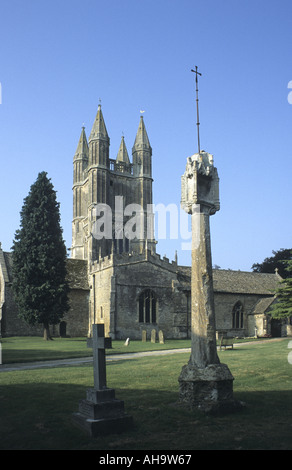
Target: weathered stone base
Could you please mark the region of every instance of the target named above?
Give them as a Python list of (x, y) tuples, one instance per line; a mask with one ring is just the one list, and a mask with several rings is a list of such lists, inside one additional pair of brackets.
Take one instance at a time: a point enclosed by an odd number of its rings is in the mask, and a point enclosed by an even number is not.
[(128, 430), (133, 426), (133, 420), (131, 416), (124, 414), (121, 416), (116, 417), (106, 418), (95, 420), (87, 418), (79, 413), (73, 413), (73, 419), (74, 423), (84, 430), (92, 437), (97, 437), (101, 435), (114, 434), (119, 434)]
[(226, 364), (213, 364), (209, 365), (204, 368), (200, 368), (190, 363), (183, 367), (179, 379), (180, 390), (179, 395), (180, 402), (208, 413), (222, 413), (233, 412), (239, 409), (244, 405), (241, 402), (235, 401), (233, 397), (233, 377)]
[(114, 389), (109, 389), (99, 390), (89, 389), (87, 392), (87, 399), (79, 401), (79, 412), (73, 414), (73, 422), (89, 433), (90, 437), (96, 437), (99, 435), (104, 435), (114, 433), (120, 433), (132, 427), (133, 423), (133, 418), (124, 412), (124, 402), (120, 400), (115, 399), (115, 393)]

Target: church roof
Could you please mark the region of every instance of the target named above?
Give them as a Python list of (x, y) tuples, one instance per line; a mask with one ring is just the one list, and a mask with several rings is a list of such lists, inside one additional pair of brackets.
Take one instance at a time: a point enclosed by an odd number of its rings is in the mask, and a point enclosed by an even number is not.
[[(69, 258), (67, 261), (67, 278), (71, 289), (75, 289), (88, 290), (89, 288), (88, 281), (87, 264), (86, 260), (73, 259)], [(3, 252), (0, 247), (0, 268), (3, 274), (5, 282), (12, 282), (12, 252)]]
[(275, 274), (239, 271), (215, 269), (213, 271), (213, 281), (214, 291), (217, 292), (238, 293), (266, 295), (266, 294), (270, 295), (274, 294), (280, 280), (279, 276)]
[[(260, 273), (218, 269), (213, 269), (213, 284), (214, 292), (219, 293), (253, 294), (264, 295), (274, 295), (276, 289), (281, 278), (276, 274)], [(191, 267), (185, 266), (178, 266), (178, 277), (180, 282), (185, 288), (190, 287), (191, 275)]]
[(275, 297), (268, 297), (259, 300), (256, 305), (253, 312), (255, 314), (262, 314), (267, 313), (267, 312), (271, 306), (275, 301)]
[(4, 282), (10, 282), (12, 278), (11, 270), (12, 262), (12, 258), (11, 253), (5, 252), (2, 251), (1, 246), (0, 248), (0, 267), (2, 271), (3, 274)]

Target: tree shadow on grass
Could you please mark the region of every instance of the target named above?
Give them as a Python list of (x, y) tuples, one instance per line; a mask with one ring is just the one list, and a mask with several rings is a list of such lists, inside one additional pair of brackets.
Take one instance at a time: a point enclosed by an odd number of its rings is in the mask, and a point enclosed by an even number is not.
[(178, 400), (178, 392), (164, 390), (116, 388), (116, 398), (124, 401), (126, 413), (134, 417), (134, 427), (125, 433), (91, 438), (72, 423), (72, 414), (78, 410), (79, 400), (85, 399), (87, 386), (82, 384), (40, 382), (1, 386), (0, 391), (0, 408), (1, 412), (0, 431), (0, 449), (51, 450), (166, 450), (226, 449), (291, 449), (291, 423), (290, 418), (292, 410), (291, 391), (249, 392), (239, 393), (235, 398), (245, 401), (247, 405), (242, 411), (233, 414), (218, 416), (209, 416), (181, 405)]
[(2, 349), (2, 364), (9, 364), (22, 363), (36, 361), (49, 361), (60, 360), (64, 359), (89, 357), (92, 356), (92, 350), (87, 348), (84, 352), (82, 351), (78, 352), (74, 352), (74, 357), (72, 357), (72, 351), (60, 351), (52, 349), (48, 347), (43, 349), (27, 349), (23, 350), (19, 349)]

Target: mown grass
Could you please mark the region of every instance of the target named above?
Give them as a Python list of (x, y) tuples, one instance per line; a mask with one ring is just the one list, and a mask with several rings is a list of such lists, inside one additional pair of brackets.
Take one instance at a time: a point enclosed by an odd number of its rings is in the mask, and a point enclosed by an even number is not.
[(219, 352), (221, 362), (227, 363), (234, 377), (234, 396), (248, 405), (238, 413), (222, 416), (207, 416), (197, 411), (191, 411), (178, 403), (178, 378), (182, 366), (189, 360), (189, 354), (175, 354), (166, 356), (116, 360), (113, 355), (107, 366), (108, 386), (116, 389), (116, 397), (124, 401), (126, 412), (134, 417), (134, 429), (119, 435), (113, 435), (92, 439), (73, 425), (71, 417), (78, 408), (79, 400), (85, 398), (86, 388), (93, 386), (92, 365), (31, 370), (0, 373), (0, 449), (89, 450), (144, 450), (251, 449), (292, 449), (291, 435), (292, 429), (292, 366), (288, 362), (288, 339), (276, 342), (267, 341), (263, 344), (248, 343), (231, 350)]
[[(10, 337), (1, 339), (2, 349), (2, 360), (3, 364), (51, 360), (84, 357), (92, 356), (92, 349), (87, 347), (87, 339), (83, 337), (81, 338), (63, 338), (57, 337), (50, 341), (45, 341), (40, 337)], [(125, 341), (114, 340), (112, 343), (112, 348), (106, 351), (107, 355), (116, 354), (146, 351), (182, 348), (190, 348), (190, 340), (167, 340), (164, 344), (138, 341), (131, 341), (129, 345), (125, 346)]]
[[(9, 337), (1, 339), (2, 351), (2, 360), (3, 364), (53, 360), (83, 357), (87, 357), (92, 355), (92, 349), (87, 347), (87, 340), (85, 337), (75, 338), (64, 338), (56, 337), (51, 341), (44, 341), (42, 337)], [(189, 348), (191, 345), (191, 340), (175, 340), (167, 339), (164, 344), (138, 341), (131, 341), (127, 347), (124, 340), (113, 340), (111, 349), (107, 349), (106, 355), (116, 354), (147, 351), (184, 348)], [(248, 339), (237, 340), (237, 342), (248, 341), (254, 341), (253, 337)]]

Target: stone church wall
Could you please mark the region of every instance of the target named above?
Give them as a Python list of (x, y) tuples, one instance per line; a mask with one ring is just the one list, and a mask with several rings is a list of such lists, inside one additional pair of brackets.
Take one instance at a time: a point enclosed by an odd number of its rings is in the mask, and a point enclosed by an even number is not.
[[(68, 278), (71, 289), (69, 295), (70, 312), (66, 313), (62, 320), (63, 332), (65, 327), (66, 336), (87, 336), (88, 332), (88, 313), (89, 291), (87, 276), (87, 263), (83, 260), (74, 260), (68, 259), (67, 264)], [(13, 297), (11, 282), (5, 282), (5, 300), (2, 311), (1, 333), (3, 337), (14, 336), (43, 336), (43, 325), (37, 324), (34, 326), (30, 326), (18, 316), (18, 309)], [(60, 324), (50, 326), (50, 333), (54, 336), (60, 336)]]
[[(129, 337), (132, 339), (141, 339), (143, 330), (147, 330), (147, 336), (149, 339), (152, 328), (157, 331), (162, 330), (166, 338), (181, 337), (186, 337), (187, 319), (187, 306), (186, 297), (176, 289), (176, 273), (146, 261), (141, 263), (124, 265), (117, 268), (116, 282), (115, 286), (116, 294), (116, 337), (123, 339)], [(139, 321), (139, 296), (149, 288), (156, 299), (156, 321), (148, 323)]]
[[(147, 253), (112, 255), (90, 265), (89, 275), (87, 260), (69, 259), (67, 264), (69, 285), (71, 289), (69, 294), (70, 310), (65, 316), (60, 324), (51, 327), (51, 333), (56, 336), (63, 335), (74, 337), (90, 335), (92, 323), (105, 323), (105, 335), (109, 335), (114, 339), (141, 339), (143, 330), (147, 330), (147, 336), (150, 340), (151, 329), (162, 330), (166, 339), (177, 338), (190, 338), (191, 330), (190, 267), (178, 267), (175, 261), (171, 263), (148, 249)], [(263, 328), (264, 315), (255, 315), (266, 311), (261, 305), (271, 296), (273, 282), (276, 287), (277, 277), (252, 273), (224, 272), (219, 271), (214, 274), (216, 279), (214, 295), (215, 299), (216, 328), (218, 333), (225, 332), (230, 336), (253, 336), (256, 327), (260, 335)], [(43, 335), (43, 325), (31, 327), (18, 317), (17, 307), (13, 299), (11, 282), (5, 282), (5, 299), (2, 310), (1, 332), (3, 336)], [(140, 321), (140, 298), (149, 290), (155, 299), (156, 311), (155, 321), (146, 320)], [(233, 328), (232, 321), (233, 308), (237, 302), (241, 302), (243, 310), (243, 328)], [(240, 288), (238, 277), (244, 278), (245, 285), (249, 279), (248, 292), (225, 292), (226, 288), (230, 288), (233, 275), (238, 278), (233, 290)], [(254, 310), (259, 301), (260, 307)], [(268, 286), (263, 285), (269, 281)]]
[(3, 315), (1, 328), (3, 337), (14, 336), (39, 336), (43, 334), (43, 329), (42, 325), (29, 326), (26, 322), (18, 317), (18, 309), (13, 298), (11, 284), (6, 284), (5, 293), (5, 303), (3, 309)]
[[(215, 292), (215, 307), (216, 329), (219, 333), (221, 332), (228, 331), (228, 336), (239, 336), (237, 337), (252, 335), (254, 334), (250, 327), (249, 315), (251, 315), (258, 301), (265, 296), (260, 295), (246, 294), (236, 294)], [(233, 328), (232, 319), (234, 306), (237, 302), (241, 302), (243, 309), (243, 328)]]
[[(70, 291), (69, 296), (70, 311), (64, 315), (62, 322), (65, 322), (66, 330), (66, 336), (87, 336), (88, 332), (88, 301), (89, 295), (88, 291), (75, 289)], [(1, 328), (3, 337), (14, 336), (43, 336), (43, 324), (38, 324), (31, 326), (29, 325), (18, 316), (18, 310), (13, 298), (11, 287), (6, 286), (6, 296), (3, 311), (3, 316)], [(50, 333), (54, 336), (60, 336), (60, 324), (50, 326)]]
[[(88, 314), (89, 292), (84, 290), (79, 289), (75, 289), (70, 291), (69, 295), (69, 299), (70, 309), (64, 316), (62, 320), (65, 330), (66, 336), (72, 337), (81, 336), (87, 336), (88, 332)], [(61, 333), (59, 324), (55, 329), (58, 336)]]

